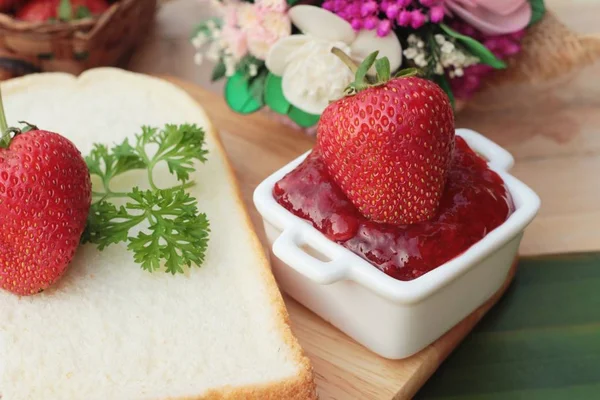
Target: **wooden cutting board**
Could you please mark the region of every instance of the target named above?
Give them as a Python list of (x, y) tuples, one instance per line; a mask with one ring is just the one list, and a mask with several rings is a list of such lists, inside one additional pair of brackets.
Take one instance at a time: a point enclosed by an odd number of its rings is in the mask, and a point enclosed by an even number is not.
[[(406, 399), (411, 398), (442, 362), (500, 297), (514, 274), (514, 268), (505, 286), (490, 300), (432, 345), (416, 355), (404, 360), (394, 361), (385, 359), (372, 353), (287, 296), (286, 301), (295, 333), (312, 362), (321, 399), (353, 400)], [(294, 129), (270, 119), (263, 112), (247, 116), (241, 116), (231, 112), (221, 97), (192, 84), (175, 78), (167, 77), (165, 79), (181, 87), (202, 105), (219, 131), (238, 178), (245, 203), (261, 240), (266, 243), (261, 220), (252, 203), (252, 194), (258, 183), (276, 170), (312, 147), (313, 139)]]

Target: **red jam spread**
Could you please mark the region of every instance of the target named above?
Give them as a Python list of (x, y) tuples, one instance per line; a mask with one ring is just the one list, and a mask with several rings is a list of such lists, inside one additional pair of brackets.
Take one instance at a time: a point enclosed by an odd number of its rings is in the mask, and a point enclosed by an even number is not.
[(387, 274), (399, 280), (412, 280), (434, 269), (462, 253), (492, 230), (502, 224), (514, 210), (513, 202), (499, 175), (489, 169), (484, 159), (471, 150), (462, 138), (456, 137), (455, 151), (438, 212), (432, 220), (416, 224), (394, 226), (372, 222), (361, 215), (336, 184), (330, 179), (325, 165), (317, 149), (313, 150), (301, 164), (276, 184), (273, 191), (276, 201), (292, 213), (311, 222), (315, 227), (329, 238), (357, 254)]

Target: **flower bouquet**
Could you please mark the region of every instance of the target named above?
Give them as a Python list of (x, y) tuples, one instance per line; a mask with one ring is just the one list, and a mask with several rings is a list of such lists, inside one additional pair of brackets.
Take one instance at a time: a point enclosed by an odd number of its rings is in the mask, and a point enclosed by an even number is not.
[(332, 48), (337, 47), (357, 62), (375, 50), (389, 59), (392, 71), (409, 67), (418, 68), (420, 75), (439, 84), (457, 107), (482, 88), (483, 83), (496, 76), (495, 71), (514, 65), (530, 28), (542, 20), (546, 10), (542, 0), (329, 0), (318, 2), (283, 0), (227, 1), (213, 2), (220, 12), (220, 17), (201, 22), (192, 35), (192, 42), (197, 50), (195, 61), (200, 64), (206, 58), (216, 63), (212, 76), (213, 80), (226, 79), (224, 95), (227, 103), (234, 111), (246, 114), (265, 108), (288, 118), (303, 129), (313, 127), (330, 101), (340, 98), (352, 78), (352, 73), (338, 57), (331, 53)]

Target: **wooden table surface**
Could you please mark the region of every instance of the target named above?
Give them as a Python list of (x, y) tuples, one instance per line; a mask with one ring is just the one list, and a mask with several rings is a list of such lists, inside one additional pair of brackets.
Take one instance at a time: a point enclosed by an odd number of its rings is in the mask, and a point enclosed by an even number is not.
[[(600, 250), (600, 61), (556, 80), (530, 85), (514, 85), (479, 96), (457, 117), (457, 126), (478, 130), (509, 150), (517, 158), (513, 174), (531, 186), (542, 198), (543, 205), (538, 217), (527, 231), (520, 250), (521, 254), (529, 255)], [(293, 302), (288, 302), (295, 329), (312, 359), (324, 399), (369, 399), (404, 398), (415, 390), (410, 387), (398, 394), (395, 382), (403, 381), (432, 367), (420, 361), (411, 367), (398, 369), (397, 364), (380, 358), (365, 357), (357, 362), (363, 348), (353, 343), (340, 354), (331, 349), (347, 339), (331, 326), (325, 329), (320, 319)], [(129, 68), (139, 72), (174, 76), (214, 92), (222, 91), (222, 83), (209, 83), (211, 65), (196, 66), (193, 62), (193, 49), (187, 40), (194, 24), (211, 14), (206, 1), (192, 0), (170, 0), (160, 9), (157, 25), (144, 44), (133, 56)], [(232, 159), (246, 200), (262, 176), (311, 147), (313, 140), (258, 115), (242, 118), (217, 111), (216, 125), (222, 132), (226, 148), (231, 155), (246, 154), (250, 157), (265, 150), (278, 156), (264, 165), (265, 171), (244, 169), (242, 160)], [(547, 0), (547, 4), (568, 26), (582, 33), (599, 33), (600, 0)], [(209, 103), (208, 110), (222, 110), (223, 100), (202, 91), (196, 91), (196, 97)], [(428, 356), (443, 357), (447, 348), (433, 348)], [(256, 226), (260, 226), (256, 213), (252, 213)], [(309, 331), (320, 335), (307, 335)], [(368, 387), (368, 393), (360, 390)]]

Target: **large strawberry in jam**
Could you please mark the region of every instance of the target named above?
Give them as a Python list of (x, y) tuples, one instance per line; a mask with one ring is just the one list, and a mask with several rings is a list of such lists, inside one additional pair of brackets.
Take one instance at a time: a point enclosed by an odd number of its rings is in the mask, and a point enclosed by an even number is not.
[[(376, 222), (395, 224), (410, 224), (430, 220), (437, 211), (444, 187), (454, 144), (454, 121), (452, 108), (447, 96), (441, 88), (433, 82), (414, 76), (391, 78), (382, 72), (375, 83), (370, 83), (361, 72), (369, 69), (375, 60), (372, 56), (359, 67), (350, 94), (328, 106), (322, 115), (318, 125), (318, 141), (324, 161), (331, 177), (363, 215)], [(385, 63), (385, 58), (376, 61)]]

